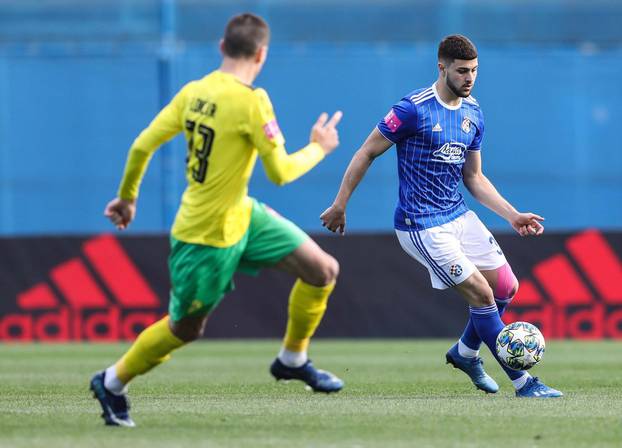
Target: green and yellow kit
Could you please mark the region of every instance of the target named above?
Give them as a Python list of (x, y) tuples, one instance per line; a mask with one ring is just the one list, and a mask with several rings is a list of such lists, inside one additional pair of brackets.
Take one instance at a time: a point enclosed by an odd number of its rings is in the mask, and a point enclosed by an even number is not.
[[(284, 139), (277, 123), (271, 102), (265, 90), (248, 86), (229, 73), (214, 71), (203, 78), (186, 84), (173, 99), (138, 137), (131, 147), (118, 194), (121, 199), (137, 199), (141, 181), (153, 152), (183, 130), (188, 144), (186, 178), (188, 183), (172, 228), (172, 249), (169, 261), (173, 286), (171, 305), (171, 317), (174, 321), (186, 315), (210, 311), (233, 285), (230, 277), (242, 266), (246, 271), (275, 263), (300, 245), (308, 237), (294, 224), (275, 214), (248, 196), (248, 185), (258, 154), (270, 180), (280, 185), (296, 179), (314, 167), (325, 156), (320, 144), (311, 143), (293, 154), (286, 154)], [(238, 254), (238, 262), (222, 264), (223, 259), (231, 260), (231, 250)]]

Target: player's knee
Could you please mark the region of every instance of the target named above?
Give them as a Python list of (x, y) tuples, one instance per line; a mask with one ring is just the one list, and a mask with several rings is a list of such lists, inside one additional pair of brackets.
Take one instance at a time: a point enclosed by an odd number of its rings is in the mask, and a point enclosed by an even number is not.
[(175, 336), (185, 342), (191, 342), (200, 338), (203, 334), (207, 318), (206, 316), (202, 318), (183, 319), (175, 322), (171, 322), (171, 331)]
[(321, 264), (318, 274), (318, 286), (324, 286), (335, 282), (339, 273), (339, 264), (335, 258), (327, 254), (326, 254)]
[(496, 297), (502, 298), (506, 298), (511, 299), (517, 293), (519, 284), (517, 279), (508, 263), (507, 263), (498, 269), (497, 282), (494, 293)]
[(516, 294), (517, 294), (519, 287), (519, 283), (517, 279), (515, 277), (515, 280), (508, 296), (508, 298), (513, 299)]
[(457, 286), (458, 291), (462, 294), (469, 304), (470, 306), (477, 307), (483, 307), (491, 305), (495, 303), (493, 292), (485, 278), (477, 271)]
[(493, 295), (486, 292), (482, 290), (482, 291), (474, 295), (470, 304), (475, 307), (484, 307), (489, 306), (495, 304), (495, 300)]
[(195, 327), (188, 327), (176, 326), (172, 332), (176, 337), (185, 342), (191, 342), (197, 340), (201, 336), (202, 332)]
[(186, 331), (183, 338), (179, 338), (181, 339), (185, 342), (192, 342), (198, 339), (202, 336), (202, 331), (198, 330), (200, 329), (193, 328)]
[(333, 256), (328, 255), (325, 280), (327, 284), (335, 282), (339, 274), (340, 270), (340, 266), (337, 260)]
[(339, 264), (335, 258), (327, 254), (326, 254), (317, 261), (314, 271), (304, 280), (315, 286), (325, 286), (336, 281), (340, 269)]

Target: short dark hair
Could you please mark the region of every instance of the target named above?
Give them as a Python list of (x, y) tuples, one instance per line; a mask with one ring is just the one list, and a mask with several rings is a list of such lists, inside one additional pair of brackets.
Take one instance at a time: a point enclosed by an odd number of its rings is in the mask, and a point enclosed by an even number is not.
[(477, 50), (474, 44), (465, 36), (456, 34), (457, 35), (451, 35), (446, 37), (440, 42), (438, 50), (438, 59), (447, 62), (451, 64), (455, 59), (466, 60), (471, 60), (477, 58)]
[(270, 34), (270, 30), (268, 24), (260, 17), (251, 13), (243, 13), (230, 19), (225, 29), (223, 50), (226, 56), (237, 59), (253, 57), (261, 46), (265, 45), (269, 42)]

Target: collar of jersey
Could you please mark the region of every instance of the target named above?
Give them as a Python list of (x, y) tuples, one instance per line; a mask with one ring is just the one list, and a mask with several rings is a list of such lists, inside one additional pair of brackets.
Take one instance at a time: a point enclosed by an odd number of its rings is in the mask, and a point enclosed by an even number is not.
[(435, 97), (438, 102), (445, 108), (451, 110), (457, 110), (461, 108), (462, 104), (462, 98), (460, 98), (459, 104), (455, 106), (452, 106), (445, 103), (440, 97), (437, 91), (436, 85), (436, 81), (432, 86), (432, 89)]
[(220, 75), (220, 76), (228, 78), (233, 80), (239, 84), (240, 84), (253, 90), (255, 89), (255, 85), (249, 85), (243, 82), (238, 78), (234, 75), (230, 73), (222, 71), (218, 69), (214, 71)]

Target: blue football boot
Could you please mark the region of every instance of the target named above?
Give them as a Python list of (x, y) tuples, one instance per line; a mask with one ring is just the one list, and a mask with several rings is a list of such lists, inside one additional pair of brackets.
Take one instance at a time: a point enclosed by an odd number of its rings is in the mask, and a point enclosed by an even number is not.
[(126, 395), (116, 395), (107, 390), (104, 385), (105, 371), (94, 374), (90, 382), (90, 389), (93, 393), (93, 395), (99, 402), (103, 411), (102, 416), (106, 425), (115, 426), (134, 427), (135, 424), (129, 415), (130, 404)]
[(309, 359), (304, 365), (296, 368), (285, 366), (277, 357), (270, 367), (271, 374), (278, 380), (300, 380), (307, 384), (313, 391), (318, 392), (330, 393), (340, 391), (344, 385), (343, 381), (331, 373), (326, 371), (315, 368)]
[(557, 390), (547, 386), (540, 381), (538, 377), (533, 377), (528, 379), (528, 380), (524, 386), (516, 391), (516, 396), (523, 398), (555, 398), (562, 397), (563, 393)]
[(469, 376), (476, 388), (488, 393), (496, 393), (499, 389), (498, 384), (483, 370), (483, 360), (479, 357), (464, 357), (459, 354), (458, 347), (458, 343), (455, 343), (446, 354), (446, 362), (456, 368), (461, 370)]

